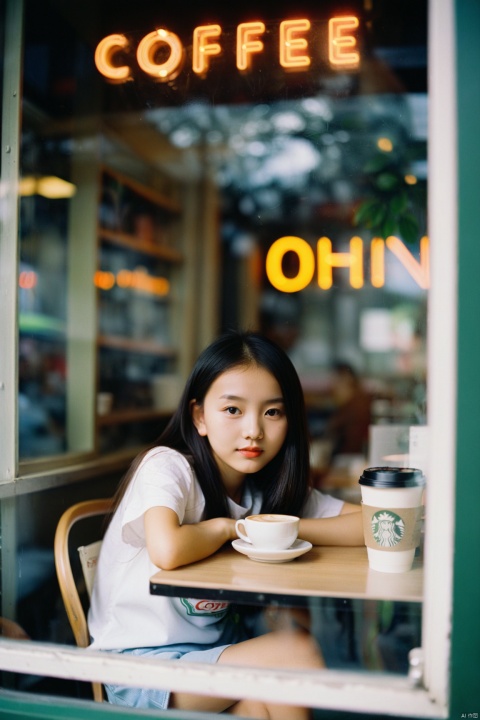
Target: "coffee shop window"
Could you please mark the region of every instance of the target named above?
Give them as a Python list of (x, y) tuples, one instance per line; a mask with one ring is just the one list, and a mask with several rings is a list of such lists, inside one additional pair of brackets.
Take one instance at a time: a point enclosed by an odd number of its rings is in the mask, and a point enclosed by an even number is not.
[[(117, 448), (150, 440), (139, 425), (158, 428), (174, 407), (179, 382), (202, 346), (219, 330), (232, 326), (260, 329), (285, 347), (300, 374), (307, 402), (316, 485), (340, 497), (359, 502), (358, 472), (367, 464), (426, 466), (427, 382), (427, 317), (429, 298), (429, 242), (426, 218), (427, 168), (426, 3), (408, 5), (419, 22), (407, 23), (402, 12), (390, 18), (386, 35), (372, 13), (365, 26), (371, 46), (360, 71), (335, 72), (323, 65), (304, 76), (276, 70), (273, 84), (266, 83), (268, 62), (255, 74), (224, 74), (213, 69), (210, 78), (194, 77), (187, 67), (171, 84), (155, 83), (132, 64), (136, 74), (126, 85), (106, 83), (93, 64), (93, 50), (113, 20), (100, 2), (101, 25), (76, 26), (75, 12), (56, 13), (50, 3), (27, 3), (22, 165), (22, 177), (59, 176), (72, 193), (70, 199), (45, 199), (39, 185), (23, 194), (20, 220), (19, 375), (20, 454), (24, 457)], [(422, 604), (373, 603), (331, 598), (322, 605), (318, 630), (330, 667), (379, 669), (407, 675), (409, 652), (421, 643)], [(334, 446), (329, 425), (346, 396), (334, 390), (334, 370), (346, 367), (368, 401), (368, 420), (356, 446)], [(72, 38), (55, 57), (69, 57), (69, 63), (52, 63), (53, 80), (50, 86), (37, 65), (39, 36), (48, 55), (59, 38)], [(137, 46), (153, 22), (129, 14), (127, 18)], [(361, 622), (377, 641), (362, 643), (357, 630)], [(64, 68), (75, 68), (75, 83), (61, 82)], [(272, 21), (264, 37), (273, 48), (277, 27)], [(234, 42), (234, 23), (225, 27), (224, 42)], [(70, 34), (51, 32), (65, 22)]]

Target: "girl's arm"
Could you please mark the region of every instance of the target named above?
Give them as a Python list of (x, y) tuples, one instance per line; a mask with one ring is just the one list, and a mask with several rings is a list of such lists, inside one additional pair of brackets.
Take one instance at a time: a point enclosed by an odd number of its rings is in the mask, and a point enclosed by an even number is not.
[(165, 570), (170, 570), (202, 559), (212, 554), (228, 541), (236, 538), (235, 520), (228, 518), (216, 518), (193, 524), (180, 525), (177, 514), (171, 509), (166, 507), (152, 507), (145, 514), (144, 520), (146, 544), (151, 561), (157, 566)]
[(322, 518), (300, 519), (299, 537), (304, 540), (308, 541), (315, 545), (344, 546), (360, 546), (365, 544), (364, 539), (362, 515), (360, 507), (352, 504), (345, 504), (339, 516), (327, 518)]

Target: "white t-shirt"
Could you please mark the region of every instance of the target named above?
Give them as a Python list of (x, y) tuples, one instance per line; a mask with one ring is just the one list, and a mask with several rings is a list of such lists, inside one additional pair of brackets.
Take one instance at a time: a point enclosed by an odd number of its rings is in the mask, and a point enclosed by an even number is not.
[[(89, 629), (92, 639), (91, 648), (104, 650), (167, 646), (180, 643), (216, 644), (221, 639), (227, 617), (229, 603), (214, 603), (204, 600), (166, 597), (149, 594), (149, 578), (159, 570), (150, 560), (145, 544), (144, 515), (149, 508), (159, 506), (169, 507), (177, 513), (180, 523), (197, 523), (203, 519), (205, 499), (193, 469), (181, 453), (165, 447), (156, 447), (145, 455), (109, 525), (102, 544), (88, 618)], [(303, 517), (329, 517), (339, 515), (343, 501), (312, 490), (302, 514)], [(247, 478), (241, 506), (229, 499), (230, 516), (237, 519), (261, 511), (261, 493), (252, 494)]]

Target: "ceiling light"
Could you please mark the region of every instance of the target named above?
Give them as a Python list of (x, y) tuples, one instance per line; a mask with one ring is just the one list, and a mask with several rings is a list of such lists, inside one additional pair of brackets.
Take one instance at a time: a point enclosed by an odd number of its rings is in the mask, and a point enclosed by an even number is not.
[(55, 176), (44, 176), (40, 177), (28, 176), (20, 179), (19, 184), (19, 194), (24, 197), (28, 196), (32, 196), (36, 194), (51, 199), (71, 198), (76, 192), (76, 187), (74, 184)]

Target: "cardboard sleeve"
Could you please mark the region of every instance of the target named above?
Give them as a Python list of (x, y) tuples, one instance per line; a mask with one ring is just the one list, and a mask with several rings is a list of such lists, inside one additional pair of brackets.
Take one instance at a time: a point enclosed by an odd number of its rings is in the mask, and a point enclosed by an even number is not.
[(365, 542), (367, 547), (386, 552), (397, 552), (414, 549), (420, 544), (420, 538), (424, 506), (409, 508), (381, 508), (362, 504), (363, 525)]

